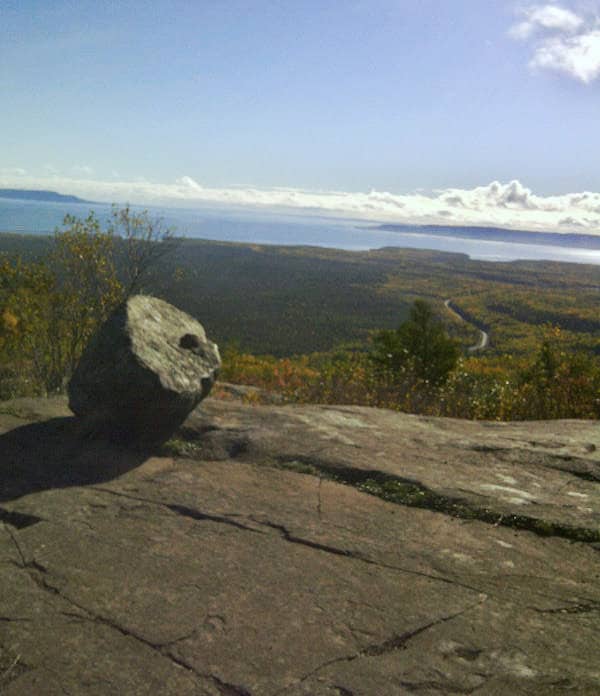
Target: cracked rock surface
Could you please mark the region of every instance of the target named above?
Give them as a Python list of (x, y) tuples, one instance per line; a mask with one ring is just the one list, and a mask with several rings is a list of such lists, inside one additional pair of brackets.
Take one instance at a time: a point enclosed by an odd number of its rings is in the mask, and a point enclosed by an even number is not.
[[(209, 398), (191, 415), (172, 441), (160, 450), (138, 451), (87, 438), (61, 399), (0, 402), (0, 693), (9, 696), (69, 694), (191, 694), (218, 696), (325, 696), (478, 694), (600, 694), (600, 546), (596, 540), (600, 522), (600, 433), (597, 423), (577, 421), (513, 424), (478, 423), (419, 417), (359, 407), (257, 406)], [(396, 497), (382, 499), (389, 486)]]

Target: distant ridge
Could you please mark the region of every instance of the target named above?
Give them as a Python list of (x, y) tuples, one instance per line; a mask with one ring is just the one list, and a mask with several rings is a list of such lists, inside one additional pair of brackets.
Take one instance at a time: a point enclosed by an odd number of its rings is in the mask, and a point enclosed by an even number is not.
[(92, 201), (88, 201), (72, 195), (64, 195), (56, 192), (44, 190), (5, 189), (0, 189), (0, 198), (19, 200), (28, 200), (48, 202), (75, 203), (92, 203)]
[(500, 242), (554, 246), (590, 249), (600, 249), (600, 235), (573, 233), (551, 233), (508, 229), (495, 227), (457, 226), (441, 225), (382, 224), (375, 229), (400, 233), (409, 233), (434, 235)]

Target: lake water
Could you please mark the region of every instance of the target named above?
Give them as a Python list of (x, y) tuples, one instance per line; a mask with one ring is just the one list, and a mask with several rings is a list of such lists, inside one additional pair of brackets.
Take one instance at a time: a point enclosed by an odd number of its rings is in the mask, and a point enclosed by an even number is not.
[[(149, 208), (150, 215), (163, 217), (166, 225), (174, 227), (177, 234), (187, 237), (224, 241), (279, 245), (308, 245), (353, 250), (362, 250), (386, 247), (399, 247), (463, 253), (474, 259), (503, 262), (518, 260), (547, 260), (579, 263), (600, 264), (600, 251), (542, 245), (508, 243), (415, 233), (382, 231), (363, 221), (300, 215), (273, 214), (251, 210), (206, 208), (198, 209)], [(68, 213), (84, 218), (92, 208), (103, 223), (110, 216), (110, 206), (106, 204), (73, 204), (20, 201), (0, 199), (0, 231), (36, 234), (48, 234), (61, 226), (64, 216)]]

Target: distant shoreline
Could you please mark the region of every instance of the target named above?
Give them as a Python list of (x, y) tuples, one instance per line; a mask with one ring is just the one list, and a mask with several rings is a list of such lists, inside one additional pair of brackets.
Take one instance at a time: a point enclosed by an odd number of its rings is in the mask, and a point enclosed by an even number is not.
[(387, 223), (376, 226), (377, 230), (406, 234), (425, 235), (435, 235), (473, 240), (489, 241), (515, 244), (532, 244), (546, 246), (555, 246), (579, 249), (600, 250), (600, 235), (595, 235), (576, 233), (554, 233), (508, 229), (495, 227), (473, 226), (416, 225)]
[(60, 194), (56, 192), (47, 190), (11, 189), (0, 189), (0, 198), (4, 199), (30, 201), (48, 202), (69, 203), (95, 204), (95, 202), (83, 199), (76, 196)]
[[(595, 251), (600, 250), (600, 235), (568, 232), (563, 233), (520, 230), (489, 226), (451, 225), (424, 225), (400, 223), (375, 223), (365, 225), (356, 224), (356, 228), (414, 236), (434, 236), (475, 241), (546, 246)], [(48, 190), (18, 189), (0, 188), (0, 200), (32, 202), (95, 205), (107, 206), (107, 203), (100, 203), (71, 195), (62, 194)], [(322, 222), (327, 225), (327, 217)], [(174, 207), (173, 211), (180, 210)]]
[[(276, 246), (311, 246), (334, 249), (363, 251), (394, 247), (432, 250), (438, 252), (464, 255), (472, 259), (492, 262), (525, 261), (548, 261), (600, 265), (600, 237), (580, 234), (517, 231), (500, 228), (403, 225), (377, 222), (366, 225), (353, 220), (339, 219), (316, 219), (311, 216), (265, 215), (252, 209), (227, 211), (220, 209), (163, 208), (156, 206), (150, 212), (182, 236), (198, 239)], [(21, 199), (0, 198), (0, 230), (21, 234), (50, 234), (63, 226), (65, 215), (86, 216), (92, 209), (103, 227), (111, 222), (111, 204), (85, 201), (77, 197), (40, 191), (30, 193), (37, 200), (23, 199), (24, 191), (0, 189), (3, 195), (20, 195)]]

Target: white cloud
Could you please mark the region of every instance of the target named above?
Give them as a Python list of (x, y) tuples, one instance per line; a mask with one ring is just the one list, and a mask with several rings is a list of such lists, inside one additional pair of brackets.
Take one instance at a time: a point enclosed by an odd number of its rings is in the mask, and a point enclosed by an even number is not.
[(87, 165), (76, 165), (71, 168), (71, 172), (76, 176), (80, 176), (89, 177), (94, 174), (94, 170), (91, 166)]
[(524, 19), (512, 27), (509, 32), (512, 37), (519, 40), (531, 40), (533, 53), (529, 65), (533, 70), (551, 70), (563, 73), (586, 84), (600, 77), (600, 26), (595, 15), (581, 16), (562, 6), (550, 4), (529, 7), (522, 11)]
[(574, 227), (578, 227), (580, 228), (585, 226), (579, 221), (572, 217), (569, 216), (560, 220), (559, 221), (559, 225), (563, 226)]
[(600, 77), (600, 29), (571, 37), (553, 37), (542, 42), (535, 50), (530, 66), (534, 68), (551, 69), (565, 73), (587, 84)]
[(21, 177), (26, 176), (27, 172), (25, 169), (18, 167), (11, 167), (7, 168), (0, 168), (0, 176), (4, 176), (9, 177), (13, 176), (16, 177)]
[(521, 11), (525, 18), (510, 29), (510, 35), (517, 39), (526, 39), (539, 30), (557, 30), (563, 32), (571, 33), (576, 31), (581, 28), (584, 22), (583, 19), (571, 11), (560, 6), (551, 4), (530, 7)]
[(418, 191), (406, 194), (372, 190), (363, 192), (318, 191), (284, 188), (210, 188), (202, 185), (189, 176), (183, 176), (171, 183), (153, 183), (145, 181), (103, 181), (58, 177), (36, 178), (29, 176), (4, 175), (0, 171), (0, 187), (11, 187), (49, 189), (96, 201), (179, 207), (217, 206), (221, 207), (244, 206), (256, 209), (339, 216), (359, 219), (417, 224), (444, 224), (493, 226), (554, 232), (583, 231), (600, 235), (600, 192), (580, 192), (551, 196), (539, 196), (517, 180), (503, 183), (497, 181), (471, 189), (450, 188), (429, 192)]

